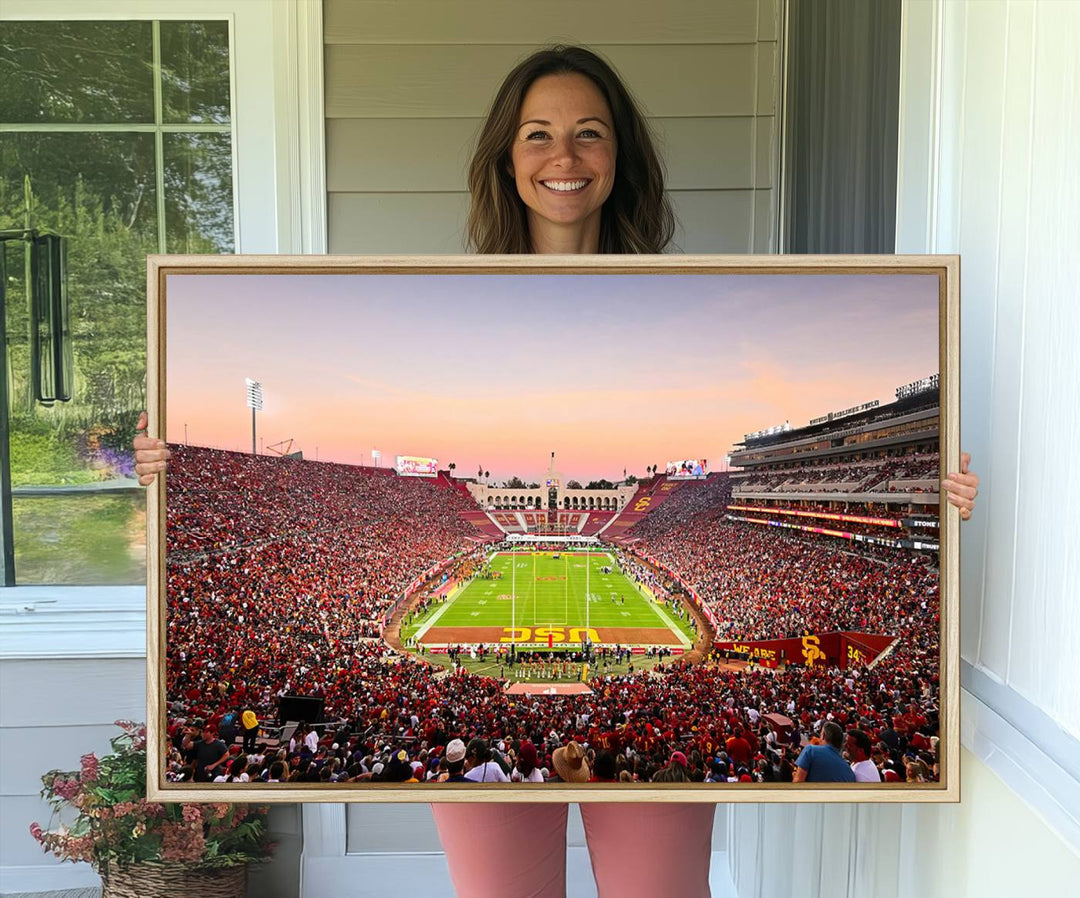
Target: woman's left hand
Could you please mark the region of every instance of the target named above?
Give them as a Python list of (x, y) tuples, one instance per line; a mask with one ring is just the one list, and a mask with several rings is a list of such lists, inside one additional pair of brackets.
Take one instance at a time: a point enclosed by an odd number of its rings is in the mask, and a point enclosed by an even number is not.
[(965, 521), (971, 519), (975, 499), (978, 493), (979, 477), (969, 471), (970, 453), (961, 453), (961, 471), (957, 473), (951, 473), (941, 481), (941, 487), (947, 494), (947, 498), (950, 503), (959, 509), (961, 518)]

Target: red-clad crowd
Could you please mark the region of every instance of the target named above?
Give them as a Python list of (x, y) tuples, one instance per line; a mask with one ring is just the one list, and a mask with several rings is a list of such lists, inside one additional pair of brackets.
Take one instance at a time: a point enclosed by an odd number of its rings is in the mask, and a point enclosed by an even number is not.
[[(649, 673), (592, 678), (590, 695), (509, 696), (498, 679), (446, 671), (376, 640), (381, 619), (416, 575), (475, 547), (459, 512), (469, 510), (468, 498), (433, 483), (360, 468), (171, 446), (168, 498), (167, 691), (173, 749), (168, 762), (169, 778), (229, 781), (454, 781), (491, 762), (525, 782), (574, 777), (558, 762), (578, 753), (589, 780), (790, 781), (802, 746), (828, 719), (870, 738), (868, 757), (884, 779), (933, 779), (937, 755), (936, 572), (901, 553), (885, 563), (838, 551), (827, 545), (724, 520), (731, 487), (724, 477), (685, 486), (632, 530), (634, 550), (659, 558), (710, 603), (732, 636), (748, 639), (851, 627), (901, 636), (892, 654), (871, 670), (805, 669), (735, 672), (718, 663), (669, 664)], [(240, 722), (248, 710), (266, 724), (276, 719), (278, 698), (293, 693), (322, 697), (332, 726), (272, 748)], [(775, 712), (796, 722), (790, 741), (766, 719)], [(637, 576), (656, 578), (650, 567), (635, 565)]]
[(319, 691), (343, 701), (352, 684), (336, 672), (347, 664), (359, 641), (381, 636), (381, 620), (411, 581), (438, 563), (474, 547), (467, 537), (475, 531), (458, 516), (469, 503), (461, 494), (417, 478), (399, 478), (374, 469), (260, 457), (174, 445), (167, 486), (167, 673), (170, 696), (185, 696), (190, 702), (223, 690), (240, 701), (267, 706), (276, 693)]

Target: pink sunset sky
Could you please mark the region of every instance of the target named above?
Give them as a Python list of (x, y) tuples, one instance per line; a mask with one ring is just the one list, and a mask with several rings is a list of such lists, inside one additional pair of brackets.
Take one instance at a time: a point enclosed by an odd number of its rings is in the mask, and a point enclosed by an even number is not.
[(938, 281), (927, 275), (169, 275), (167, 279), (167, 440), (197, 445), (251, 451), (251, 413), (245, 404), (245, 377), (263, 383), (265, 409), (258, 413), (258, 434), (266, 446), (289, 439), (308, 459), (370, 465), (374, 448), (388, 467), (398, 454), (437, 457), (441, 468), (455, 461), (458, 476), (474, 476), (481, 465), (497, 482), (513, 475), (538, 482), (556, 451), (556, 467), (568, 480), (621, 479), (623, 470), (642, 476), (647, 466), (685, 458), (706, 458), (714, 471), (744, 434), (788, 421), (796, 428), (819, 416), (875, 399), (888, 403), (896, 387), (938, 372)]

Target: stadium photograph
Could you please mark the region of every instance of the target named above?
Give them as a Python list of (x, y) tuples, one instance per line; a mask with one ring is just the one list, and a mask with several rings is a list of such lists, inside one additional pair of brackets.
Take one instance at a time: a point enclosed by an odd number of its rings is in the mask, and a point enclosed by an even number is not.
[(484, 274), (213, 272), (168, 274), (160, 311), (163, 430), (171, 452), (164, 492), (159, 758), (162, 789), (218, 788), (230, 794), (285, 801), (308, 785), (350, 800), (389, 784), (424, 801), (455, 800), (470, 788), (530, 792), (520, 784), (596, 784), (631, 791), (651, 783), (687, 790), (793, 789), (800, 784), (850, 784), (851, 796), (933, 790), (943, 783), (941, 471), (941, 283), (936, 273)]

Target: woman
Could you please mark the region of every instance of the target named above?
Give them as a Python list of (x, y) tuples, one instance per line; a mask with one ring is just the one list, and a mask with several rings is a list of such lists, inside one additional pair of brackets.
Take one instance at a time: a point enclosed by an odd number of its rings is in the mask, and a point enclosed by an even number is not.
[(240, 755), (233, 761), (228, 774), (227, 782), (235, 782), (246, 783), (250, 782), (250, 776), (247, 771), (248, 763), (246, 756)]
[[(484, 124), (468, 174), (471, 203), (468, 225), (469, 247), (478, 253), (659, 253), (666, 249), (674, 233), (674, 218), (663, 188), (663, 173), (644, 118), (618, 76), (603, 60), (584, 48), (568, 47), (539, 51), (517, 66), (501, 85)], [(465, 898), (534, 896), (559, 898), (565, 894), (566, 804), (434, 804), (433, 811), (457, 893)], [(708, 879), (714, 806), (710, 804), (586, 804), (580, 806), (600, 898), (671, 893), (693, 898), (709, 895)], [(977, 485), (964, 454), (961, 474), (952, 474), (941, 484), (965, 520), (970, 517)], [(140, 437), (135, 440), (137, 474), (145, 485), (166, 466), (167, 451), (161, 441)], [(530, 845), (529, 852), (491, 852), (494, 843)]]
[(517, 762), (511, 774), (511, 782), (517, 782), (544, 783), (544, 778), (538, 766), (538, 753), (536, 747), (531, 741), (526, 740), (521, 743), (518, 756)]

